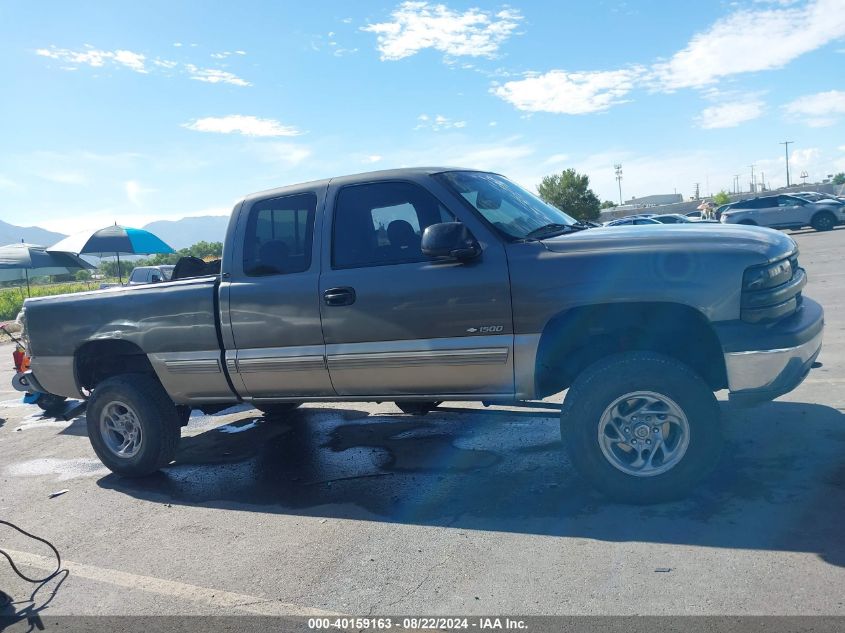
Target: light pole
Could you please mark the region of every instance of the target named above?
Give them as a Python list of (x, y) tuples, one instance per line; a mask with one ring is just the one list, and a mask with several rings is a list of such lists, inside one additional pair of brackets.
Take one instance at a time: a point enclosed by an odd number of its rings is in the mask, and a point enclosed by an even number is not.
[(790, 187), (789, 159), (789, 153), (788, 148), (789, 144), (793, 144), (793, 141), (787, 141), (778, 143), (785, 145), (786, 172), (786, 178), (787, 188)]
[(619, 200), (620, 206), (623, 204), (621, 187), (622, 173), (622, 165), (618, 163), (614, 165), (615, 175), (615, 179), (617, 180), (619, 191)]
[(755, 166), (756, 165), (752, 164), (750, 165), (751, 171), (750, 191), (753, 193), (756, 193), (756, 186), (755, 171)]

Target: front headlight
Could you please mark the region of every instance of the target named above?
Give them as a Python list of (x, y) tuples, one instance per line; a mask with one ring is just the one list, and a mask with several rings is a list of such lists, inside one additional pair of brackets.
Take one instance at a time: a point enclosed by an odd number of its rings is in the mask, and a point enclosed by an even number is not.
[[(792, 279), (793, 273), (793, 257), (783, 259), (771, 264), (766, 265), (749, 267), (744, 273), (743, 278), (743, 289), (752, 291), (775, 287), (787, 282)], [(797, 259), (794, 264), (797, 266)]]

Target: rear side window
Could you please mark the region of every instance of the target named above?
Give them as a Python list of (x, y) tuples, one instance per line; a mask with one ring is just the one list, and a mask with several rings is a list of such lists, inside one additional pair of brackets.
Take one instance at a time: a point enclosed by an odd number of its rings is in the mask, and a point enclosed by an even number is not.
[(423, 261), (427, 259), (421, 252), (421, 236), (425, 228), (432, 224), (454, 221), (454, 216), (442, 206), (434, 196), (418, 185), (406, 182), (381, 182), (346, 186), (339, 191), (335, 205), (332, 239), (332, 263), (334, 268), (347, 268)]
[(317, 198), (315, 193), (306, 193), (260, 201), (252, 207), (247, 223), (244, 248), (244, 273), (250, 276), (260, 276), (301, 272), (310, 268), (314, 222)]

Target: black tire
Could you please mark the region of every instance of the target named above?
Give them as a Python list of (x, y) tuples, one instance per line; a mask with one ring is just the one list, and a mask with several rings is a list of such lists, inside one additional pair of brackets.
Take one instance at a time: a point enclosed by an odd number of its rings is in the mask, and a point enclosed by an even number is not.
[(819, 232), (832, 230), (835, 226), (837, 222), (836, 217), (830, 211), (822, 211), (815, 214), (811, 220), (811, 227)]
[(188, 425), (190, 417), (192, 412), (192, 407), (185, 405), (177, 405), (176, 408), (178, 419), (179, 419), (180, 427), (184, 427)]
[[(644, 504), (673, 500), (685, 495), (710, 472), (718, 461), (722, 445), (720, 410), (712, 391), (705, 381), (686, 365), (669, 357), (649, 352), (629, 352), (608, 357), (595, 363), (582, 372), (568, 390), (561, 413), (561, 435), (568, 454), (577, 471), (594, 487), (612, 499), (625, 503)], [(636, 414), (638, 398), (625, 399), (626, 395), (644, 393), (659, 396), (678, 408), (686, 420), (688, 428), (686, 449), (677, 452), (677, 462), (668, 461), (661, 465), (659, 459), (655, 471), (661, 467), (669, 469), (647, 476), (630, 474), (616, 465), (605, 454), (601, 444), (613, 443), (613, 423), (602, 425), (603, 416), (608, 413), (615, 423), (622, 420), (612, 415), (623, 409), (610, 409), (614, 404), (621, 401), (621, 406), (632, 406), (632, 415)], [(665, 445), (671, 450), (668, 440), (661, 435), (666, 427), (672, 433), (673, 426), (664, 427), (664, 422), (644, 422), (642, 416), (622, 424), (634, 444), (640, 443), (640, 453), (630, 452), (628, 456), (647, 454), (644, 442), (652, 445), (651, 436), (633, 435), (645, 425), (646, 433), (653, 423), (656, 435), (653, 461)], [(637, 451), (621, 436), (616, 446), (616, 453), (625, 457), (624, 447)]]
[(398, 401), (394, 404), (403, 412), (410, 415), (424, 416), (441, 404), (443, 401)]
[[(89, 439), (95, 452), (105, 466), (118, 475), (132, 477), (148, 475), (167, 465), (174, 459), (180, 436), (180, 419), (176, 407), (160, 384), (152, 377), (142, 374), (127, 374), (107, 379), (97, 385), (88, 401), (86, 417)], [(111, 446), (119, 436), (102, 429), (103, 413), (109, 406), (122, 412), (128, 410), (134, 415), (141, 430), (137, 453), (120, 457)]]
[(42, 393), (36, 401), (36, 405), (44, 411), (46, 412), (57, 407), (66, 401), (66, 397), (47, 393)]
[(263, 413), (269, 419), (273, 419), (280, 418), (300, 407), (302, 403), (296, 402), (285, 402), (279, 403), (256, 405), (254, 406)]

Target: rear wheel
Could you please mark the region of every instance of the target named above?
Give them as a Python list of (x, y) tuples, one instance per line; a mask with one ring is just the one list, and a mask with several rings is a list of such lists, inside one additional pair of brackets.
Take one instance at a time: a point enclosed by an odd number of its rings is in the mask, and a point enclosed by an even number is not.
[(107, 379), (98, 384), (88, 402), (86, 417), (89, 439), (96, 454), (111, 471), (124, 476), (141, 476), (151, 474), (174, 460), (180, 435), (180, 419), (175, 406), (159, 383), (152, 377), (141, 374), (127, 374)]
[(833, 229), (836, 224), (836, 219), (834, 215), (827, 211), (823, 211), (814, 215), (811, 221), (811, 227), (818, 231), (828, 231)]
[(411, 415), (417, 415), (422, 416), (427, 414), (440, 405), (443, 401), (397, 401), (395, 403), (398, 408), (405, 413)]
[(571, 386), (565, 399), (561, 417), (561, 433), (570, 459), (581, 475), (597, 489), (613, 499), (627, 503), (653, 503), (682, 497), (706, 475), (718, 461), (722, 443), (720, 413), (717, 401), (707, 383), (687, 366), (671, 358), (648, 352), (631, 352), (608, 357), (587, 368)]

